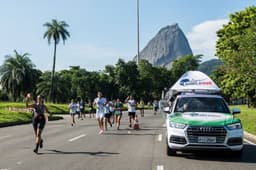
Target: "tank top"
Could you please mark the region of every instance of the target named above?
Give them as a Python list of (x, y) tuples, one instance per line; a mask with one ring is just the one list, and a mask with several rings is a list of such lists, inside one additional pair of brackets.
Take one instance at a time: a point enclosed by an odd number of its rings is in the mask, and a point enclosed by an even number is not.
[(43, 115), (45, 110), (44, 105), (35, 104), (37, 105), (34, 106), (35, 112), (37, 115)]

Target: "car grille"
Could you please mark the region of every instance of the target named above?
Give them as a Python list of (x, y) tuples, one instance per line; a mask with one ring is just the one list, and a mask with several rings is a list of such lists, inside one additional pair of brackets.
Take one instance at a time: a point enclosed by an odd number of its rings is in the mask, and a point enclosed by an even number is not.
[(216, 137), (216, 144), (220, 144), (224, 143), (226, 137), (226, 133), (227, 133), (224, 127), (219, 127), (201, 126), (191, 126), (187, 128), (187, 134), (189, 143), (198, 143), (198, 137), (201, 136)]

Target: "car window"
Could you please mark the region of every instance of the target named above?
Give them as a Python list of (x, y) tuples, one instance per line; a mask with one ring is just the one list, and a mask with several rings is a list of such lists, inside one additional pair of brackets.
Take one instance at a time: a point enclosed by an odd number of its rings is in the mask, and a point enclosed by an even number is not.
[(178, 98), (176, 104), (174, 111), (177, 112), (215, 112), (226, 113), (230, 113), (228, 107), (225, 102), (222, 98), (204, 97), (185, 97), (181, 98)]

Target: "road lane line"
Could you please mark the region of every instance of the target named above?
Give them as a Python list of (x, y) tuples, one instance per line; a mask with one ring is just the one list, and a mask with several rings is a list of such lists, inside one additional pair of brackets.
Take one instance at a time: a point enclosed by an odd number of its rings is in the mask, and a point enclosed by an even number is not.
[(1, 136), (0, 139), (2, 139), (6, 138), (11, 137), (11, 135), (7, 135), (5, 136)]
[(256, 146), (256, 144), (246, 139), (244, 139), (244, 141), (252, 145)]
[(164, 166), (162, 165), (157, 165), (157, 170), (164, 170)]
[(18, 161), (17, 164), (17, 165), (21, 165), (22, 163), (22, 161)]
[(82, 135), (72, 138), (67, 141), (72, 142), (86, 136), (86, 134), (82, 134)]
[(158, 141), (161, 142), (162, 140), (162, 134), (159, 134), (158, 137)]

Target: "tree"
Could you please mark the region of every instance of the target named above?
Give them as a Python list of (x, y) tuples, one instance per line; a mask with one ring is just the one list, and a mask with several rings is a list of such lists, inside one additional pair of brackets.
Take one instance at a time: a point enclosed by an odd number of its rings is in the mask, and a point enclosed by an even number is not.
[[(54, 86), (55, 96), (56, 94), (55, 98), (56, 102), (68, 102), (69, 96), (71, 95), (70, 93), (69, 80), (65, 78), (67, 77), (61, 75), (60, 73), (56, 72), (56, 73), (54, 77), (54, 81), (56, 85)], [(51, 89), (51, 83), (49, 80), (51, 76), (51, 73), (49, 72), (45, 72), (40, 76), (40, 80), (38, 84), (37, 85), (37, 89), (36, 93), (41, 95), (43, 96), (47, 96), (49, 93)]]
[(183, 75), (186, 71), (193, 70), (197, 70), (197, 69), (199, 65), (200, 61), (202, 55), (194, 55), (196, 56), (191, 55), (187, 55), (177, 59), (176, 59), (173, 63), (171, 71), (172, 72), (172, 76), (174, 80), (174, 82), (178, 80), (179, 77)]
[(255, 69), (256, 59), (256, 33), (255, 35), (256, 27), (256, 6), (253, 6), (241, 11), (230, 15), (230, 20), (228, 24), (223, 26), (217, 33), (218, 38), (216, 48), (216, 55), (224, 62), (226, 71), (225, 77), (227, 78), (222, 83), (222, 87), (224, 91), (232, 93), (233, 98), (243, 98), (248, 97), (250, 102), (256, 107), (256, 88), (254, 85), (256, 82), (256, 73)]
[(47, 27), (47, 31), (45, 32), (43, 37), (46, 38), (47, 38), (49, 44), (50, 44), (52, 39), (53, 39), (54, 43), (54, 50), (53, 61), (53, 65), (51, 77), (51, 86), (50, 95), (53, 102), (55, 101), (54, 83), (55, 64), (56, 60), (56, 50), (57, 46), (62, 39), (64, 45), (65, 43), (65, 42), (70, 35), (66, 28), (70, 26), (64, 21), (60, 21), (60, 22), (54, 19), (53, 18), (51, 23), (49, 22), (45, 23), (43, 26)]
[(128, 61), (126, 64), (123, 59), (119, 59), (116, 65), (115, 74), (116, 77), (115, 77), (117, 84), (119, 88), (119, 92), (120, 96), (118, 97), (122, 98), (126, 97), (126, 96), (131, 94), (135, 96), (136, 93), (137, 95), (138, 89), (137, 90), (138, 84), (138, 80), (139, 74), (137, 66), (135, 61)]
[(14, 56), (8, 55), (7, 55), (3, 65), (0, 67), (1, 83), (1, 84), (3, 88), (8, 94), (11, 99), (11, 100), (15, 101), (21, 97), (27, 92), (30, 91), (33, 86), (34, 86), (33, 81), (34, 80), (33, 75), (35, 76), (33, 67), (35, 67), (35, 66), (28, 57), (29, 55), (28, 53), (20, 54), (15, 50), (14, 51)]

